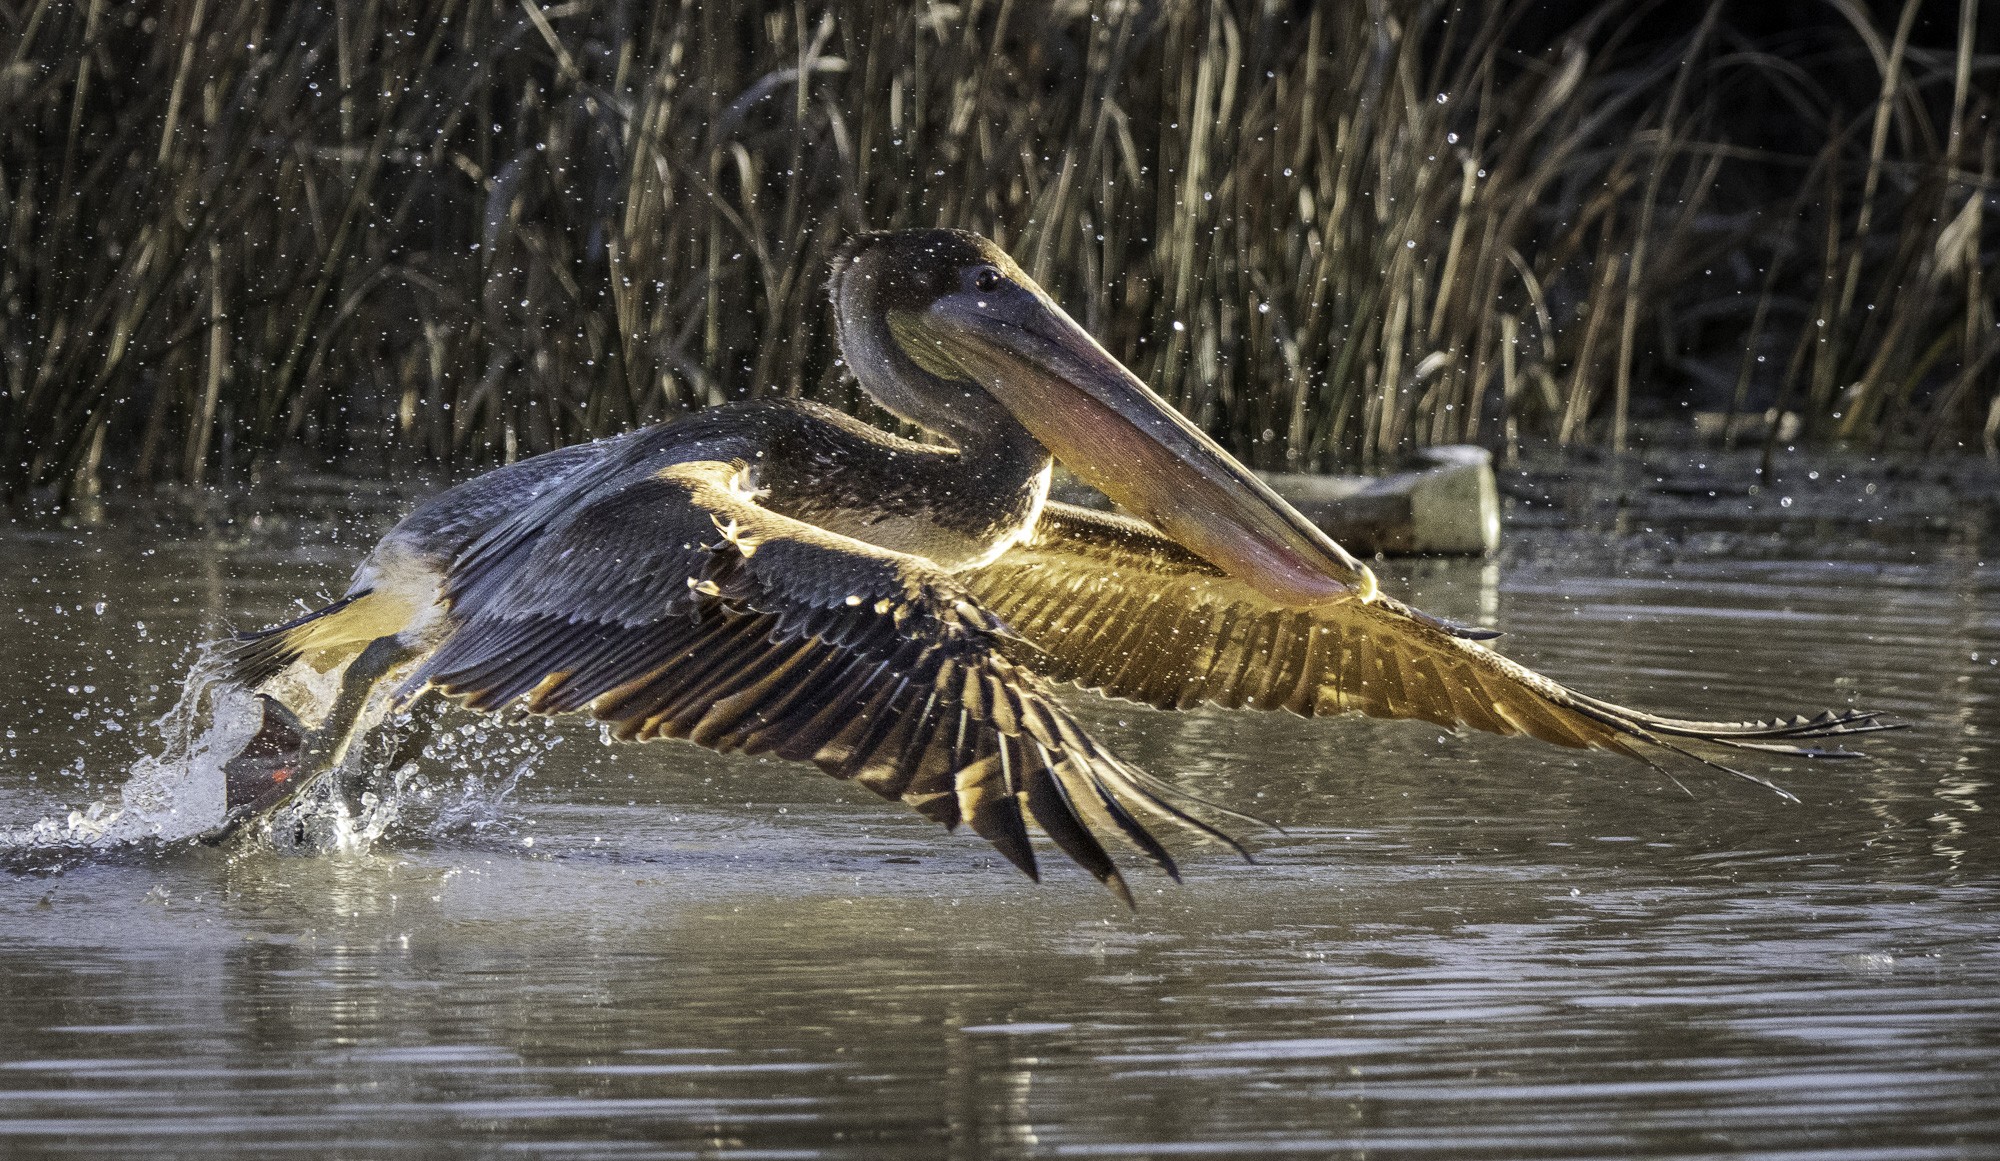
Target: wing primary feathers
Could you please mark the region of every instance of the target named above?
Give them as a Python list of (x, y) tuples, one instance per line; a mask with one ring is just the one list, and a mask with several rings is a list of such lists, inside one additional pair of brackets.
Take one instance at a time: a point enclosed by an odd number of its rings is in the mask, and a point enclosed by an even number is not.
[(1282, 828), (1269, 821), (1221, 806), (1107, 755), (1106, 763), (1116, 778), (1116, 783), (1128, 789), (1130, 797), (1148, 811), (1200, 834), (1229, 848), (1248, 864), (1257, 862), (1251, 852), (1232, 835), (1176, 804), (1175, 800), (1187, 802), (1192, 806), (1238, 820), (1248, 825), (1283, 833)]
[(1025, 780), (1026, 805), (1035, 822), (1065, 854), (1089, 872), (1131, 908), (1136, 909), (1136, 903), (1126, 882), (1102, 846), (1078, 817), (1061, 782), (1050, 768), (1043, 766), (1029, 770)]
[[(1793, 741), (1846, 736), (1905, 728), (1904, 723), (1882, 723), (1880, 711), (1846, 710), (1760, 721), (1726, 722), (1685, 720), (1646, 713), (1571, 692), (1577, 706), (1657, 734), (1663, 734), (1704, 742), (1796, 754), (1799, 750), (1752, 745), (1759, 742)], [(1805, 756), (1836, 758), (1862, 757), (1845, 750), (1815, 750)]]
[(1008, 764), (1008, 750), (1003, 746), (998, 753), (959, 771), (955, 779), (960, 814), (972, 830), (990, 844), (1031, 880), (1040, 882), (1040, 872), (1023, 814), (1020, 796), (1010, 789), (1016, 779)]
[[(1769, 780), (1713, 760), (1671, 742), (1656, 742), (1659, 746), (1723, 774), (1748, 781), (1770, 791), (1784, 801), (1796, 804), (1801, 800), (1793, 793)], [(1646, 755), (1642, 753), (1634, 755), (1642, 762), (1686, 791), (1692, 794), (1672, 773)]]
[[(1169, 851), (1131, 815), (1097, 770), (1076, 759), (1066, 759), (1086, 778), (1104, 814), (1128, 840), (1175, 882), (1181, 882), (1181, 877), (1177, 863)], [(1052, 758), (1046, 749), (1037, 743), (1036, 747), (1043, 762), (1053, 767), (1058, 759)]]

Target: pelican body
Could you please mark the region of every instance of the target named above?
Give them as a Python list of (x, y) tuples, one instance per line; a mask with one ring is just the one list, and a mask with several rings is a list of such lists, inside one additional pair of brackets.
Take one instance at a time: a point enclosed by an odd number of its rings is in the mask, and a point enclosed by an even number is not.
[[(712, 748), (805, 760), (953, 827), (967, 825), (1032, 877), (1038, 874), (1030, 824), (1129, 903), (1130, 893), (1103, 840), (1121, 839), (1175, 875), (1175, 862), (1148, 825), (1166, 822), (1236, 845), (1211, 819), (1224, 813), (1123, 762), (1077, 724), (1055, 693), (1062, 682), (1172, 710), (1201, 704), (1414, 718), (1632, 755), (1717, 747), (1821, 755), (1809, 740), (1881, 728), (1872, 714), (1852, 712), (1736, 723), (1672, 720), (1592, 699), (1504, 659), (1472, 632), (1427, 616), (1380, 593), (1372, 573), (1161, 400), (1079, 327), (995, 244), (959, 230), (862, 234), (838, 255), (830, 284), (840, 346), (860, 385), (885, 408), (934, 436), (934, 443), (905, 440), (818, 405), (781, 399), (738, 403), (498, 468), (424, 502), (380, 541), (337, 603), (223, 647), (234, 680), (264, 688), (289, 665), (345, 666), (339, 697), (300, 744), (298, 775), (239, 798), (218, 837), (258, 820), (343, 764), (351, 740), (383, 707), (435, 692), (477, 711), (588, 712), (628, 740), (675, 736)], [(1047, 500), (1055, 459), (1129, 512), (1114, 516)]]

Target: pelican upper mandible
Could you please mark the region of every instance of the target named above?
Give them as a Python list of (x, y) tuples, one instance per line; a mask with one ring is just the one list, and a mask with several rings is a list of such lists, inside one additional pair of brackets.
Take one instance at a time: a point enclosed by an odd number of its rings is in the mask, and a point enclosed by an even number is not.
[[(862, 389), (936, 441), (904, 440), (822, 406), (791, 400), (744, 401), (495, 469), (424, 502), (383, 537), (340, 600), (303, 618), (223, 645), (230, 676), (258, 688), (289, 666), (345, 667), (335, 704), (303, 742), (297, 775), (238, 803), (220, 834), (261, 818), (341, 765), (351, 742), (383, 707), (434, 692), (478, 711), (587, 712), (623, 739), (682, 738), (707, 747), (809, 762), (952, 827), (964, 823), (1032, 877), (1038, 872), (1030, 825), (1128, 902), (1131, 896), (1104, 840), (1125, 841), (1173, 875), (1175, 861), (1149, 828), (1169, 823), (1225, 840), (1208, 806), (1122, 761), (1078, 724), (1057, 695), (1063, 683), (1172, 710), (1202, 704), (1424, 720), (1633, 755), (1718, 747), (1816, 755), (1810, 740), (1883, 728), (1874, 714), (1854, 711), (1741, 723), (1672, 720), (1586, 697), (1498, 655), (1480, 637), (1386, 597), (1370, 572), (1110, 356), (992, 241), (959, 230), (864, 233), (841, 250), (829, 282), (840, 346)], [(1131, 513), (1114, 516), (1047, 500), (1054, 459)]]

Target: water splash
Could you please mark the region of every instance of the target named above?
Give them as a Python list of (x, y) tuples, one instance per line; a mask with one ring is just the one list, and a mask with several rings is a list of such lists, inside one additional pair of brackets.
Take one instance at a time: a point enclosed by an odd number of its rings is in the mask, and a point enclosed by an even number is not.
[(431, 834), (483, 835), (491, 833), (512, 834), (517, 828), (522, 815), (515, 797), (524, 782), (534, 778), (542, 757), (565, 743), (565, 737), (545, 719), (529, 718), (501, 724), (486, 718), (434, 730), (422, 750), (422, 758), (435, 769), (450, 771), (413, 780), (403, 797), (413, 816), (421, 810), (424, 829)]
[[(411, 713), (365, 712), (362, 733), (350, 749), (343, 772), (306, 788), (257, 827), (258, 840), (279, 851), (363, 854), (395, 826), (430, 835), (508, 833), (519, 819), (512, 798), (543, 755), (563, 741), (561, 735), (523, 722), (450, 722), (435, 704)], [(222, 664), (206, 652), (191, 667), (174, 708), (152, 724), (161, 741), (158, 755), (139, 758), (115, 793), (59, 816), (46, 816), (28, 826), (0, 826), (0, 861), (31, 869), (55, 867), (117, 850), (154, 848), (195, 838), (223, 824), (229, 808), (231, 763), (252, 745), (267, 721), (261, 695), (224, 678)], [(338, 692), (342, 666), (321, 674), (300, 663), (274, 679), (261, 690), (294, 711), (303, 729), (319, 724)]]
[[(158, 754), (139, 757), (116, 792), (60, 816), (46, 816), (28, 826), (0, 826), (0, 854), (34, 851), (83, 853), (140, 845), (160, 845), (193, 838), (221, 824), (227, 811), (227, 765), (255, 739), (266, 718), (257, 694), (223, 678), (221, 661), (205, 649), (189, 670), (175, 705), (152, 724), (161, 741)], [(335, 682), (310, 674), (293, 680), (285, 691), (290, 704), (305, 706), (309, 717), (322, 716)]]
[(375, 768), (366, 772), (367, 788), (351, 804), (337, 788), (335, 778), (325, 778), (273, 812), (260, 829), (261, 837), (277, 850), (310, 853), (364, 854), (401, 819), (405, 792), (418, 777), (415, 763), (404, 763), (392, 771)]
[(277, 847), (347, 853), (363, 853), (392, 828), (426, 837), (511, 835), (522, 818), (515, 797), (523, 782), (533, 778), (541, 758), (564, 740), (535, 718), (499, 725), (488, 719), (453, 722), (435, 706), (415, 715), (397, 715), (380, 724), (361, 742), (362, 752), (349, 758), (363, 788), (351, 803), (326, 780), (277, 813), (270, 822), (269, 837)]
[(169, 842), (198, 834), (222, 822), (226, 799), (224, 765), (247, 745), (262, 723), (264, 713), (254, 694), (220, 679), (220, 665), (205, 655), (190, 670), (175, 706), (153, 724), (164, 744), (158, 756), (144, 756), (133, 764), (123, 785), (113, 794), (60, 817), (44, 817), (30, 826), (0, 828), (0, 850), (104, 848), (143, 842)]
[(468, 773), (456, 785), (438, 788), (434, 828), (441, 833), (462, 833), (481, 834), (497, 830), (512, 833), (521, 818), (513, 797), (523, 779), (531, 777), (536, 758), (528, 757), (517, 761), (505, 777), (490, 781)]

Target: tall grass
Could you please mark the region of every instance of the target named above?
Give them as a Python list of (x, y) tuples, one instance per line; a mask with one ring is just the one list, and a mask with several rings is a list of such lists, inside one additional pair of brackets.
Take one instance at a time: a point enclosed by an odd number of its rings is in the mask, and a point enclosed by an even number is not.
[(1770, 42), (1739, 31), (1722, 2), (1662, 31), (1658, 5), (1614, 0), (1551, 34), (1529, 0), (1392, 0), (1316, 5), (1235, 0), (894, 3), (368, 0), (272, 5), (247, 0), (0, 0), (0, 480), (8, 493), (86, 494), (111, 483), (235, 479), (270, 461), (491, 463), (751, 394), (795, 394), (866, 408), (835, 363), (821, 290), (831, 251), (860, 227), (955, 224), (992, 233), (1118, 354), (1254, 466), (1305, 469), (1372, 463), (1426, 441), (1625, 443), (1694, 407), (1798, 411), (1811, 438), (1950, 448), (2000, 436), (2000, 337), (1993, 299), (2000, 69), (1976, 0), (1958, 0), (1954, 48), (1922, 47), (1909, 0), (1886, 26), (1855, 0), (1834, 0), (1813, 35)]

